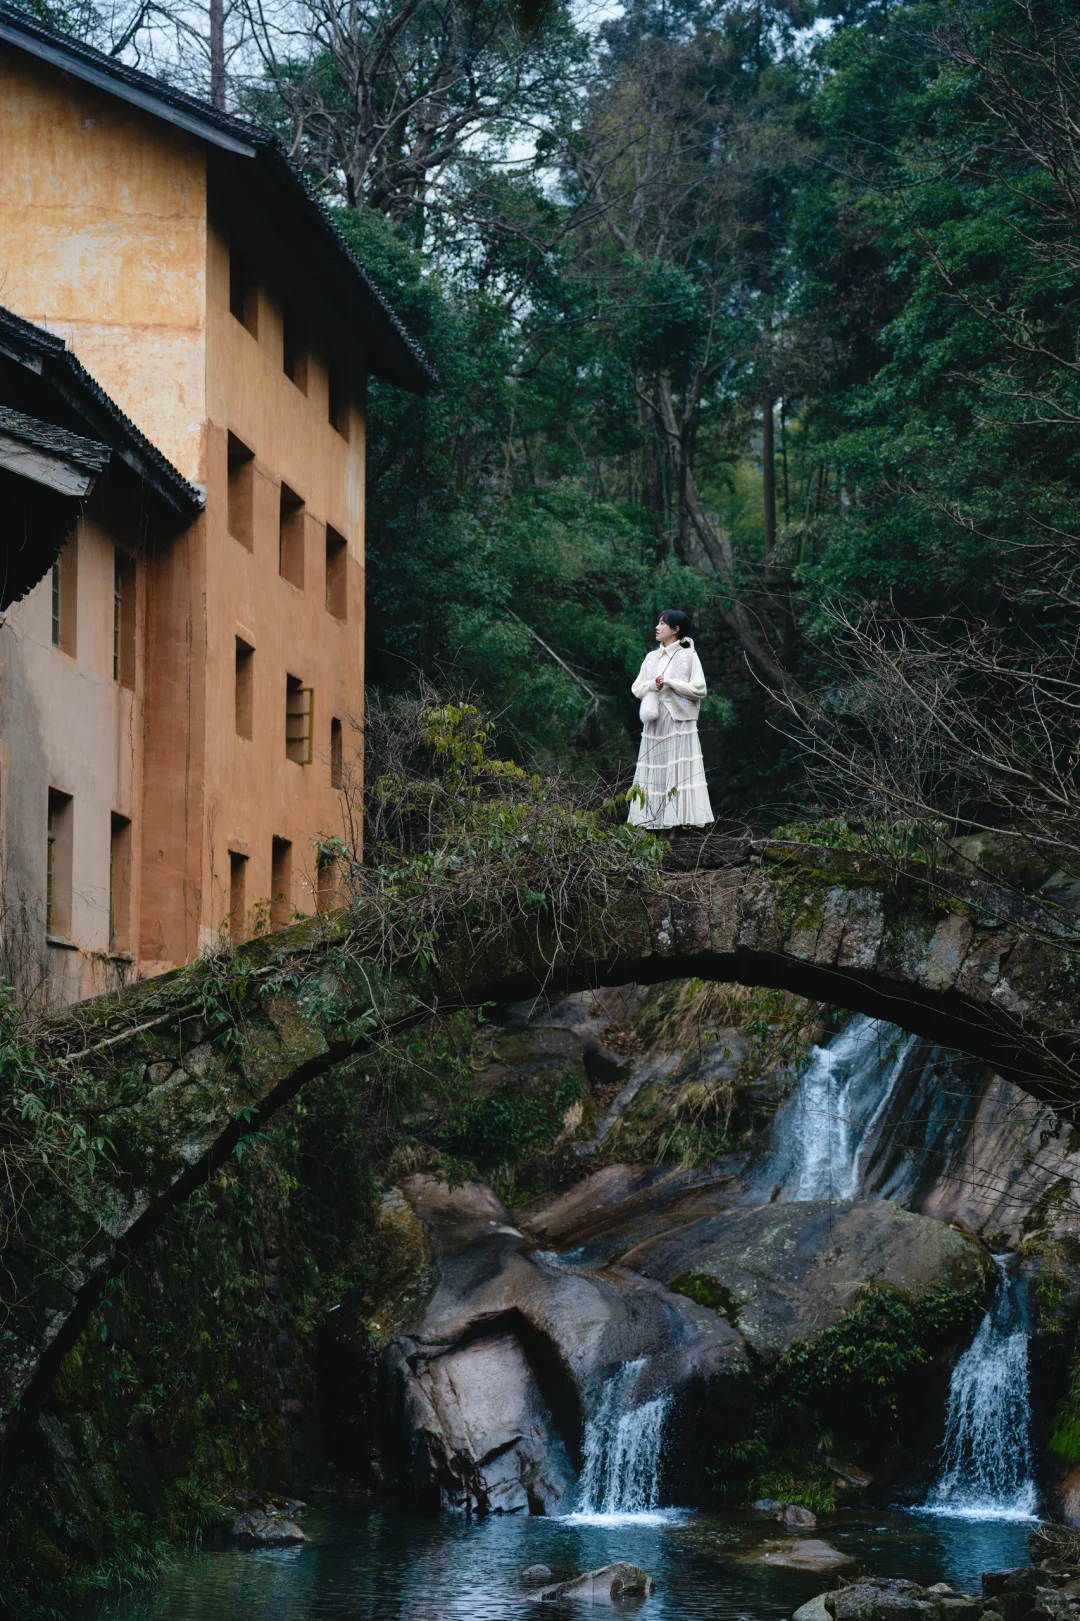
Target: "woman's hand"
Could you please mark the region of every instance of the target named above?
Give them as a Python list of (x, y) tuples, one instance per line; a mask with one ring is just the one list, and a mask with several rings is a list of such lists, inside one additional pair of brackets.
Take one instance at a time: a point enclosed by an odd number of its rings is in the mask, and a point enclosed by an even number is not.
[(657, 675), (655, 679), (655, 684), (658, 689), (662, 689), (665, 683), (663, 675)]

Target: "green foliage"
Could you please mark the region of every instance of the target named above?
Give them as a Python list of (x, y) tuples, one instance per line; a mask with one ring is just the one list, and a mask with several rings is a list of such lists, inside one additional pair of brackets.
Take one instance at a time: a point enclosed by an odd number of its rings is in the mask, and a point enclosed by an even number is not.
[[(376, 284), (385, 291), (439, 369), (440, 387), (423, 400), (372, 382), (368, 440), (369, 682), (389, 688), (409, 676), (414, 660), (431, 672), (453, 668), (455, 685), (470, 684), (498, 720), (503, 743), (531, 761), (571, 763), (575, 756), (611, 768), (626, 752), (626, 727), (636, 709), (629, 694), (656, 610), (680, 599), (692, 606), (703, 597), (701, 580), (670, 561), (661, 567), (654, 535), (634, 502), (603, 496), (575, 461), (551, 479), (521, 481), (517, 435), (529, 419), (530, 389), (513, 381), (519, 337), (511, 310), (487, 286), (426, 273), (422, 260), (380, 215), (348, 209), (337, 220)], [(547, 653), (532, 631), (559, 656)]]
[(981, 1290), (962, 1292), (946, 1286), (916, 1297), (884, 1285), (865, 1285), (857, 1304), (812, 1340), (797, 1343), (785, 1353), (778, 1367), (776, 1386), (781, 1402), (803, 1404), (824, 1420), (859, 1412), (875, 1423), (892, 1425), (898, 1417), (900, 1396), (906, 1383), (948, 1345), (970, 1334), (983, 1310)]
[(156, 1530), (147, 1516), (136, 1512), (109, 1514), (105, 1516), (106, 1540), (103, 1559), (77, 1580), (75, 1590), (87, 1593), (101, 1593), (127, 1590), (154, 1584), (169, 1561), (169, 1545), (165, 1538)]
[(833, 1513), (837, 1505), (837, 1479), (822, 1469), (815, 1471), (804, 1464), (799, 1474), (783, 1469), (766, 1469), (759, 1473), (753, 1485), (753, 1498), (768, 1498), (777, 1500), (787, 1505), (799, 1505), (818, 1515)]
[(826, 1456), (838, 1442), (858, 1456), (871, 1441), (878, 1456), (903, 1445), (903, 1432), (924, 1400), (925, 1379), (953, 1348), (970, 1337), (984, 1308), (981, 1290), (959, 1291), (947, 1285), (916, 1296), (889, 1286), (867, 1283), (845, 1315), (811, 1339), (793, 1344), (762, 1383), (756, 1415), (744, 1435), (718, 1449), (709, 1475), (718, 1501), (741, 1504), (762, 1496), (799, 1504), (816, 1512), (831, 1512), (841, 1488)]
[(190, 1546), (199, 1546), (207, 1536), (220, 1531), (227, 1522), (227, 1511), (216, 1495), (207, 1489), (206, 1483), (195, 1476), (183, 1476), (174, 1481), (168, 1491), (168, 1522), (174, 1536)]
[(433, 1139), (456, 1164), (487, 1181), (505, 1198), (526, 1196), (520, 1174), (533, 1158), (550, 1150), (564, 1128), (567, 1114), (581, 1100), (582, 1090), (578, 1077), (569, 1071), (554, 1081), (524, 1088), (515, 1080), (502, 1081), (492, 1092), (480, 1095), (467, 1092), (456, 1099)]
[(1070, 6), (1050, 2), (1035, 14), (996, 3), (974, 7), (933, 4), (894, 7), (883, 17), (866, 14), (840, 26), (820, 48), (824, 74), (813, 111), (844, 172), (831, 187), (817, 183), (803, 194), (796, 248), (806, 263), (805, 306), (838, 328), (846, 321), (849, 365), (828, 381), (818, 420), (851, 499), (828, 521), (826, 543), (805, 577), (812, 590), (842, 591), (849, 603), (887, 600), (900, 610), (940, 612), (947, 604), (989, 602), (999, 590), (1016, 546), (1072, 520), (1080, 475), (1074, 438), (1065, 425), (1076, 405), (1077, 261), (1066, 248), (1049, 165), (1032, 164), (1017, 128), (1016, 98), (1050, 93), (1054, 50), (1068, 54), (1075, 14)]
[(1048, 1450), (1067, 1465), (1072, 1466), (1080, 1462), (1080, 1357), (1073, 1361), (1068, 1389), (1057, 1405), (1053, 1417), (1051, 1431), (1047, 1444)]
[(744, 1506), (759, 1499), (773, 1499), (785, 1505), (799, 1505), (818, 1515), (834, 1512), (837, 1496), (837, 1479), (818, 1460), (777, 1442), (761, 1428), (756, 1428), (741, 1439), (716, 1448), (714, 1464), (708, 1469), (712, 1492), (717, 1502), (726, 1506)]
[(681, 1273), (669, 1280), (668, 1288), (726, 1317), (736, 1327), (739, 1319), (739, 1307), (731, 1291), (708, 1274), (692, 1273)]
[(449, 922), (469, 919), (471, 951), (478, 956), (506, 930), (523, 926), (548, 953), (570, 928), (585, 925), (604, 934), (629, 890), (652, 883), (664, 853), (657, 838), (625, 823), (625, 800), (586, 807), (566, 783), (531, 772), (493, 755), (491, 728), (475, 706), (427, 701), (421, 698), (392, 702), (383, 722), (373, 700), (367, 719), (370, 779), (365, 808), (365, 862), (349, 858), (347, 883), (359, 903), (353, 945), (381, 957), (392, 940), (400, 953), (434, 953)]
[(104, 1093), (91, 1076), (77, 1070), (62, 1081), (61, 1073), (31, 1037), (12, 988), (0, 981), (0, 1150), (8, 1164), (8, 1182), (20, 1180), (20, 1167), (46, 1165), (55, 1173), (78, 1180), (93, 1177), (99, 1161), (112, 1148), (105, 1130), (96, 1130), (87, 1125)]

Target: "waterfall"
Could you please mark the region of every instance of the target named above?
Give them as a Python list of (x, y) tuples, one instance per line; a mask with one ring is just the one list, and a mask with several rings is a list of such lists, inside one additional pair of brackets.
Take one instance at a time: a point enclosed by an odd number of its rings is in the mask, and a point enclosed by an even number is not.
[(659, 1499), (659, 1474), (663, 1432), (672, 1397), (668, 1391), (639, 1406), (626, 1405), (645, 1360), (640, 1359), (624, 1366), (616, 1376), (606, 1382), (595, 1414), (587, 1421), (583, 1441), (583, 1465), (579, 1488), (579, 1513), (589, 1515), (637, 1514), (657, 1510)]
[(754, 1200), (773, 1195), (785, 1202), (830, 1198), (843, 1201), (857, 1198), (874, 1138), (917, 1037), (861, 1015), (853, 1018), (828, 1046), (814, 1048), (809, 1063), (774, 1121), (772, 1151), (755, 1178)]
[(959, 1360), (951, 1378), (940, 1474), (923, 1507), (922, 1512), (967, 1519), (1023, 1519), (1035, 1517), (1038, 1501), (1030, 1442), (1029, 1337), (1022, 1283), (1009, 1269), (1007, 1256), (994, 1256), (1000, 1274), (993, 1301), (970, 1347)]

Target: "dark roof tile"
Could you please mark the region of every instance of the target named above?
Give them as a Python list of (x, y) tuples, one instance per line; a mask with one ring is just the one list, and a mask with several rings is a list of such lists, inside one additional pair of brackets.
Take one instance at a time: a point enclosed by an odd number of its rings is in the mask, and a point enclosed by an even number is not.
[(60, 338), (0, 306), (0, 351), (44, 374), (49, 381), (82, 418), (98, 440), (114, 449), (136, 474), (156, 490), (179, 516), (189, 522), (205, 507), (205, 494), (199, 487), (189, 482), (134, 424), (88, 372)]
[(98, 442), (73, 433), (54, 424), (31, 417), (0, 404), (0, 432), (28, 446), (63, 458), (90, 473), (101, 472), (110, 460), (110, 450)]

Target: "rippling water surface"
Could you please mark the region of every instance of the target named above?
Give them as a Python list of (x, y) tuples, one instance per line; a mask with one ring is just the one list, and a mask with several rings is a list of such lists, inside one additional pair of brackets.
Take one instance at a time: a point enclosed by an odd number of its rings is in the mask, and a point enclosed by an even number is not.
[[(790, 1546), (777, 1527), (748, 1514), (712, 1515), (671, 1511), (635, 1517), (436, 1519), (332, 1507), (312, 1511), (304, 1521), (310, 1540), (300, 1549), (250, 1552), (216, 1549), (180, 1556), (157, 1589), (126, 1595), (94, 1609), (95, 1621), (351, 1621), (510, 1621), (584, 1614), (578, 1606), (535, 1605), (519, 1577), (524, 1566), (541, 1561), (562, 1578), (621, 1558), (642, 1565), (662, 1584), (653, 1598), (619, 1603), (618, 1613), (641, 1612), (644, 1621), (781, 1621), (810, 1596), (836, 1584), (834, 1575), (749, 1563), (766, 1542)], [(844, 1573), (904, 1575), (924, 1582), (945, 1578), (974, 1586), (982, 1570), (1025, 1561), (1028, 1525), (935, 1520), (888, 1511), (825, 1519), (815, 1534), (852, 1558)]]

